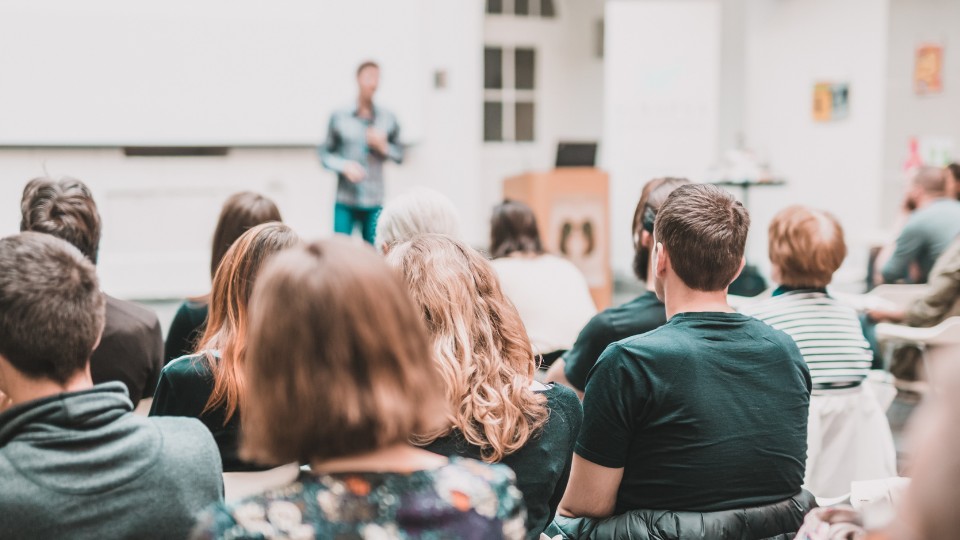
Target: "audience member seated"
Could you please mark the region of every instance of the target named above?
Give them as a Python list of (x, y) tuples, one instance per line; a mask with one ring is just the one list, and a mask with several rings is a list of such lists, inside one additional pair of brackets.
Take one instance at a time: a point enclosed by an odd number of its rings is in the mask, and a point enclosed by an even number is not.
[[(633, 511), (680, 512), (666, 519), (682, 538), (700, 538), (703, 530), (724, 530), (732, 538), (767, 538), (798, 530), (803, 515), (799, 508), (811, 504), (812, 495), (802, 493), (806, 444), (806, 429), (811, 383), (809, 371), (794, 341), (787, 335), (755, 319), (732, 311), (726, 302), (726, 289), (741, 270), (750, 217), (741, 204), (721, 188), (711, 185), (687, 185), (674, 190), (660, 208), (655, 221), (651, 273), (657, 295), (665, 301), (668, 322), (659, 329), (614, 343), (605, 351), (589, 378), (584, 398), (584, 422), (576, 446), (570, 480), (558, 510), (559, 516), (604, 518)], [(620, 536), (671, 538), (658, 532), (658, 519), (636, 520), (627, 515)]]
[(0, 240), (0, 388), (11, 404), (0, 416), (0, 538), (185, 538), (192, 527), (196, 510), (220, 500), (222, 489), (221, 469), (213, 439), (200, 423), (191, 419), (149, 419), (133, 414), (133, 405), (123, 384), (116, 381), (93, 385), (89, 360), (104, 327), (106, 300), (100, 290), (93, 263), (76, 248), (53, 236), (28, 232)]
[(896, 452), (885, 412), (865, 381), (872, 364), (873, 353), (863, 333), (857, 312), (832, 298), (825, 290), (847, 254), (843, 230), (839, 222), (828, 213), (794, 205), (779, 212), (770, 223), (768, 241), (773, 280), (779, 284), (772, 298), (745, 306), (740, 312), (754, 317), (787, 334), (795, 340), (809, 369), (813, 385), (808, 423), (805, 487), (819, 497), (838, 497), (850, 492), (851, 482), (896, 477)]
[(582, 393), (587, 383), (587, 377), (606, 347), (614, 342), (658, 328), (666, 322), (664, 305), (655, 292), (649, 275), (653, 244), (652, 237), (654, 220), (660, 207), (670, 193), (679, 186), (689, 184), (689, 180), (678, 178), (659, 178), (649, 181), (644, 187), (634, 214), (632, 231), (635, 254), (633, 264), (634, 274), (646, 284), (647, 291), (633, 300), (622, 305), (607, 309), (593, 317), (580, 333), (572, 349), (550, 367), (545, 380), (558, 382), (571, 387)]
[[(251, 192), (239, 192), (229, 197), (222, 208), (213, 237), (210, 271), (211, 279), (215, 276), (218, 267), (226, 252), (238, 237), (249, 229), (257, 225), (273, 221), (282, 222), (281, 214), (272, 200), (259, 194)], [(201, 297), (190, 298), (183, 302), (176, 313), (171, 323), (164, 346), (164, 362), (168, 363), (174, 359), (196, 352), (198, 343), (203, 334), (208, 314), (209, 294)]]
[(518, 312), (504, 296), (490, 263), (476, 251), (457, 241), (441, 235), (421, 235), (410, 242), (395, 246), (386, 260), (400, 270), (433, 338), (433, 358), (442, 379), (450, 409), (449, 427), (421, 435), (419, 442), (427, 449), (445, 456), (461, 456), (509, 465), (514, 471), (527, 508), (527, 531), (535, 539), (552, 519), (567, 482), (573, 446), (582, 421), (582, 409), (578, 398), (571, 390), (560, 385), (546, 386), (535, 381), (536, 361)]
[(494, 208), (491, 224), (491, 241), (490, 252), (493, 258), (492, 264), (497, 274), (505, 294), (516, 307), (525, 326), (535, 353), (543, 358), (543, 362), (548, 365), (572, 346), (579, 332), (597, 312), (585, 278), (574, 264), (560, 257), (546, 253), (543, 247), (536, 219), (531, 209), (522, 202), (505, 201)]
[(886, 322), (901, 323), (915, 327), (932, 327), (953, 316), (960, 316), (960, 237), (958, 235), (937, 261), (931, 271), (928, 281), (928, 290), (924, 296), (916, 301), (906, 310), (873, 309), (869, 313), (871, 319), (877, 322)]
[(432, 233), (445, 235), (459, 239), (459, 219), (457, 209), (447, 197), (431, 189), (418, 188), (387, 202), (378, 218), (374, 244), (380, 252), (386, 254), (395, 245), (412, 239), (418, 235)]
[[(130, 400), (136, 406), (142, 398), (152, 397), (163, 362), (163, 341), (160, 323), (153, 312), (136, 304), (104, 294), (106, 305), (105, 325), (100, 342), (89, 363), (94, 384), (111, 381), (120, 381), (126, 386)], [(82, 181), (66, 177), (56, 180), (43, 177), (31, 180), (25, 187), (21, 204), (22, 216), (20, 230), (51, 234), (67, 241), (79, 249), (93, 264), (97, 263), (101, 233), (101, 218), (90, 190)]]
[(345, 238), (336, 237), (282, 252), (267, 263), (251, 300), (248, 356), (243, 367), (249, 399), (243, 411), (243, 456), (262, 463), (308, 462), (311, 467), (292, 484), (204, 513), (194, 538), (524, 538), (523, 505), (508, 468), (460, 458), (446, 458), (412, 446), (407, 442), (417, 433), (431, 432), (442, 422), (446, 407), (439, 389), (442, 385), (431, 360), (431, 346), (415, 307), (398, 278), (371, 249)]
[(876, 265), (881, 271), (875, 282), (893, 283), (902, 280), (915, 283), (925, 283), (934, 263), (954, 238), (960, 235), (960, 201), (948, 197), (947, 178), (943, 169), (932, 167), (924, 167), (919, 169), (908, 185), (903, 204), (905, 222), (895, 243), (884, 248), (877, 258)]
[(248, 382), (244, 378), (243, 366), (247, 347), (247, 314), (249, 300), (258, 274), (264, 262), (274, 254), (299, 242), (297, 235), (286, 225), (274, 221), (250, 228), (227, 251), (215, 275), (210, 303), (209, 321), (196, 354), (184, 356), (170, 363), (163, 369), (149, 416), (182, 416), (198, 418), (209, 429), (217, 443), (225, 472), (259, 470), (266, 467), (244, 461), (238, 457), (240, 414), (246, 399)]

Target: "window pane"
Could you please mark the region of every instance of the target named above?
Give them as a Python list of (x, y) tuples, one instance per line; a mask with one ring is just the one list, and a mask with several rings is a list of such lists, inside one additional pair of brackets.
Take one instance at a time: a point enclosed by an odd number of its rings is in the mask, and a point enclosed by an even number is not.
[(532, 49), (522, 49), (518, 48), (515, 52), (515, 80), (516, 88), (527, 90), (534, 89), (535, 85), (535, 51)]
[(517, 141), (534, 141), (534, 103), (526, 102), (518, 102), (516, 105), (516, 129), (515, 133)]
[(500, 89), (503, 87), (502, 66), (502, 49), (497, 48), (488, 47), (484, 49), (484, 88), (489, 89)]
[(493, 14), (499, 14), (503, 12), (503, 0), (487, 0), (486, 12)]
[(530, 15), (530, 0), (515, 0), (515, 7), (514, 11), (516, 15)]
[(503, 131), (502, 127), (503, 121), (503, 104), (500, 102), (484, 102), (484, 141), (503, 141)]
[(556, 15), (554, 1), (552, 0), (540, 0), (540, 13), (542, 17), (555, 17)]

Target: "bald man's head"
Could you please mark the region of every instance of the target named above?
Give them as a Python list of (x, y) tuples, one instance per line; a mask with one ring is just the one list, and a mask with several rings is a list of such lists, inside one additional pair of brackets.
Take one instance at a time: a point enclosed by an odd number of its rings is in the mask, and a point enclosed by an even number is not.
[(926, 166), (919, 168), (911, 182), (912, 186), (917, 188), (930, 197), (943, 197), (947, 192), (947, 180), (945, 172), (942, 168)]

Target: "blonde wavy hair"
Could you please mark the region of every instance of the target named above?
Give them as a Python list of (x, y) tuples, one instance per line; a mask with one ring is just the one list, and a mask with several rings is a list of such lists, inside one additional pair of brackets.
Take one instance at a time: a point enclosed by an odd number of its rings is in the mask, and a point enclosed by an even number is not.
[(474, 250), (458, 241), (442, 235), (427, 234), (394, 247), (387, 256), (388, 263), (400, 271), (415, 302), (420, 306), (426, 325), (432, 336), (434, 360), (445, 384), (445, 392), (451, 406), (448, 427), (434, 432), (418, 435), (415, 442), (426, 446), (457, 428), (469, 444), (479, 447), (483, 461), (497, 462), (522, 448), (545, 423), (549, 414), (545, 396), (531, 389), (536, 367), (536, 361), (526, 331), (515, 307), (503, 294), (494, 270), (487, 260)]

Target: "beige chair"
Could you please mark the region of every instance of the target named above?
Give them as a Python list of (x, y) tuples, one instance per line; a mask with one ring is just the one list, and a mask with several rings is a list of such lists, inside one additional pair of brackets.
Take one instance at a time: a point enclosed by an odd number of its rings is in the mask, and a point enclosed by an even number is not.
[(248, 496), (260, 494), (270, 489), (282, 487), (291, 483), (297, 478), (300, 472), (300, 468), (295, 462), (269, 470), (253, 472), (228, 472), (223, 474), (224, 488), (224, 498), (226, 502), (238, 500)]
[(928, 285), (923, 285), (884, 284), (878, 286), (866, 294), (854, 294), (831, 291), (831, 295), (843, 303), (861, 312), (873, 309), (906, 309), (916, 300), (922, 297), (928, 290)]
[(135, 408), (133, 412), (138, 415), (144, 416), (148, 416), (152, 405), (153, 398), (151, 397), (141, 399)]
[(877, 339), (887, 350), (898, 344), (914, 345), (921, 351), (924, 363), (924, 368), (930, 381), (936, 381), (934, 374), (938, 365), (948, 361), (960, 361), (960, 317), (950, 317), (934, 327), (923, 328), (885, 323), (881, 323), (876, 326), (876, 333)]

